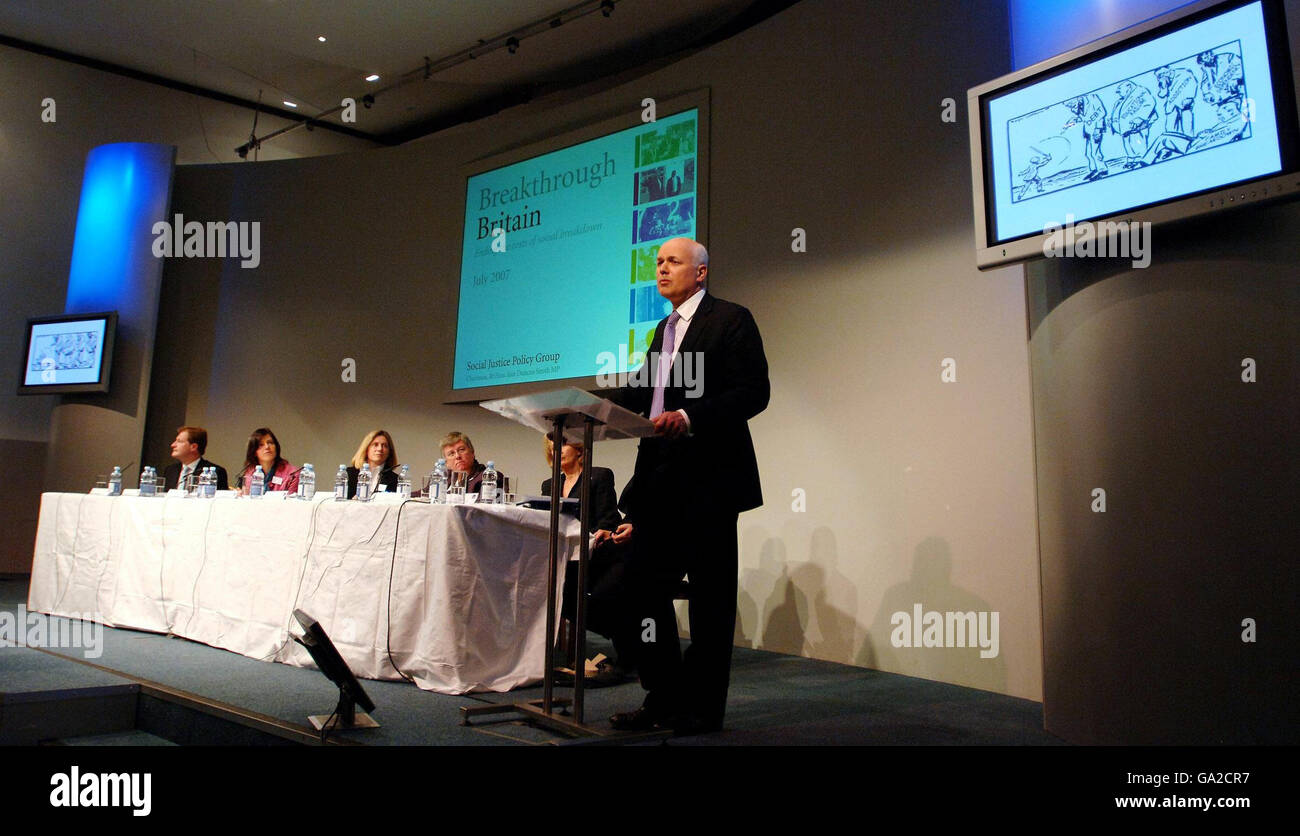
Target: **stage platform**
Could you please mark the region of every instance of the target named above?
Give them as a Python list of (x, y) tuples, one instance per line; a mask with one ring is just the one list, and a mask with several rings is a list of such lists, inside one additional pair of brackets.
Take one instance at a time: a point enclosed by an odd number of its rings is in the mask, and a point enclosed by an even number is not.
[[(338, 692), (318, 671), (265, 662), (183, 639), (129, 630), (102, 628), (102, 654), (87, 659), (86, 648), (0, 647), (0, 745), (312, 745), (320, 742), (307, 717), (332, 712)], [(713, 734), (669, 739), (666, 745), (1061, 745), (1061, 741), (1042, 730), (1042, 704), (958, 686), (770, 652), (736, 648), (725, 729)], [(507, 693), (452, 696), (423, 691), (409, 683), (362, 680), (362, 685), (377, 706), (373, 714), (381, 728), (338, 732), (330, 735), (329, 746), (519, 746), (587, 744), (610, 741), (572, 740), (525, 724), (507, 714), (484, 716), (462, 726), (461, 707), (541, 698), (541, 685)], [(609, 714), (637, 707), (644, 692), (635, 681), (586, 691), (587, 723), (607, 731)], [(25, 610), (28, 579), (13, 576), (0, 580), (0, 610), (16, 615)], [(588, 652), (611, 652), (609, 645), (592, 633)], [(567, 696), (570, 689), (557, 687), (556, 696)]]

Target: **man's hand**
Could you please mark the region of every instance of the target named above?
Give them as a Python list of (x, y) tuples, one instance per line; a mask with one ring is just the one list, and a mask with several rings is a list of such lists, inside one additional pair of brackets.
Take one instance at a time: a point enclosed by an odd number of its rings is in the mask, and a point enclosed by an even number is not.
[(675, 410), (670, 412), (663, 412), (653, 420), (656, 435), (671, 439), (676, 438), (687, 433), (688, 429), (686, 420), (681, 412)]
[(593, 536), (593, 547), (598, 546), (607, 540), (611, 540), (615, 543), (624, 543), (631, 537), (633, 528), (632, 523), (623, 523), (613, 532), (603, 529), (596, 531)]

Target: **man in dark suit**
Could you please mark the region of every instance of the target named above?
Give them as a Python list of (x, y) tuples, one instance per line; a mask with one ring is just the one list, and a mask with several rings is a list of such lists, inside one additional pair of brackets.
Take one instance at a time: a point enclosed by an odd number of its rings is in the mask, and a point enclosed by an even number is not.
[[(448, 473), (455, 472), (468, 472), (466, 493), (480, 493), (486, 466), (477, 460), (473, 445), (468, 436), (458, 431), (453, 431), (443, 438), (440, 446)], [(505, 474), (497, 468), (498, 488), (502, 485), (502, 480)]]
[(207, 438), (207, 431), (201, 427), (183, 426), (178, 429), (176, 438), (171, 445), (171, 456), (177, 460), (164, 469), (165, 488), (169, 490), (184, 486), (184, 477), (191, 475), (199, 475), (206, 467), (215, 467), (217, 476), (217, 490), (228, 490), (228, 477), (225, 469), (202, 457), (206, 450)]
[[(610, 399), (633, 411), (646, 414), (655, 424), (655, 435), (641, 440), (634, 472), (620, 503), (633, 526), (632, 553), (627, 570), (630, 620), (624, 627), (639, 634), (641, 679), (647, 694), (641, 709), (611, 716), (611, 725), (624, 731), (669, 726), (683, 734), (720, 729), (725, 711), (736, 610), (738, 565), (737, 514), (762, 505), (759, 473), (747, 422), (766, 407), (771, 389), (760, 333), (749, 310), (705, 293), (709, 253), (693, 239), (677, 238), (662, 244), (657, 257), (658, 292), (672, 303), (673, 313), (658, 325), (646, 364)], [(689, 577), (691, 645), (682, 657), (671, 598), (684, 574)]]
[(681, 192), (682, 184), (682, 179), (675, 169), (670, 174), (667, 181), (667, 196), (676, 196)]

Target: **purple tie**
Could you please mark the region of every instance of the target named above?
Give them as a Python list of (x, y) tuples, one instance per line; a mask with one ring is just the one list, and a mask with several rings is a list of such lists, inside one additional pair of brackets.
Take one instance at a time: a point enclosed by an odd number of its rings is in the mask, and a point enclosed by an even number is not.
[(656, 379), (649, 418), (653, 420), (664, 412), (664, 390), (669, 381), (672, 355), (675, 345), (675, 327), (681, 317), (677, 311), (673, 311), (667, 319), (666, 327), (656, 369)]

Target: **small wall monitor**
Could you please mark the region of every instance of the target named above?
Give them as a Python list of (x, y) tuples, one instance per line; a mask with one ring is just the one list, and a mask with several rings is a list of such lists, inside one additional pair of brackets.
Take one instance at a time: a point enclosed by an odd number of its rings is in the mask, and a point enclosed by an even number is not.
[(111, 366), (117, 319), (117, 312), (69, 314), (28, 319), (22, 369), (17, 394), (105, 393), (109, 391)]
[(1196, 3), (968, 91), (977, 263), (981, 269), (1044, 255), (1044, 246), (1064, 229), (1089, 221), (1089, 233), (1111, 221), (1161, 223), (1300, 195), (1300, 141), (1293, 75), (1283, 0), (1213, 0)]

